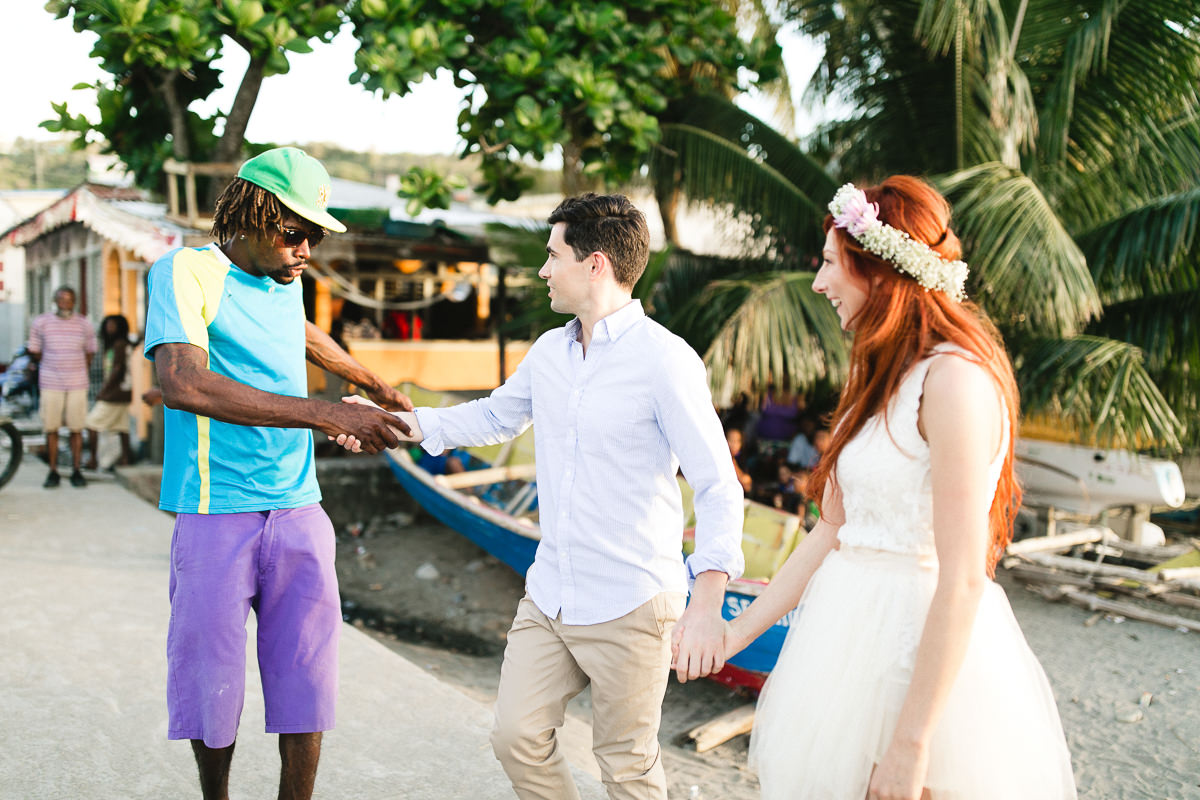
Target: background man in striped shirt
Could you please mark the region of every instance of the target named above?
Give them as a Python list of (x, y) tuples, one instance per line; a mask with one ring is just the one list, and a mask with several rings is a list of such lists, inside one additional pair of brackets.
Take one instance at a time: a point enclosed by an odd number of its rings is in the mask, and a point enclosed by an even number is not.
[(86, 480), (80, 471), (82, 452), (82, 431), (86, 417), (90, 362), (97, 349), (96, 337), (91, 325), (85, 317), (75, 314), (76, 294), (72, 287), (63, 286), (56, 290), (54, 298), (56, 310), (39, 315), (32, 323), (27, 348), (30, 354), (38, 363), (40, 409), (46, 438), (49, 472), (43, 484), (45, 488), (57, 487), (61, 480), (57, 470), (59, 429), (68, 427), (73, 466), (70, 482), (75, 487), (86, 487)]

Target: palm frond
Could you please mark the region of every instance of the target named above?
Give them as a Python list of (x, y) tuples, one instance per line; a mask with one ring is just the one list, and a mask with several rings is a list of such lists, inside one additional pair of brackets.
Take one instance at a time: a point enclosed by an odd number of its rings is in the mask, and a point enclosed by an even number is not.
[(655, 292), (663, 273), (671, 258), (672, 248), (668, 246), (662, 250), (650, 253), (646, 268), (634, 287), (632, 294), (633, 297), (647, 304)]
[(1100, 301), (1085, 258), (1038, 187), (1028, 176), (997, 163), (986, 163), (936, 180), (954, 206), (957, 232), (967, 245), (967, 260), (972, 266), (972, 278), (967, 288), (1002, 326), (1026, 324), (1033, 329), (1069, 336), (1100, 311)]
[(692, 96), (672, 106), (669, 124), (690, 125), (720, 137), (743, 148), (748, 156), (770, 167), (805, 195), (818, 200), (832, 196), (837, 186), (824, 167), (777, 130), (725, 98), (708, 94)]
[[(1134, 344), (1144, 353), (1148, 367), (1156, 371), (1172, 365), (1188, 367), (1195, 379), (1200, 382), (1200, 317), (1196, 312), (1200, 307), (1200, 288), (1167, 294), (1149, 295), (1105, 307), (1104, 316), (1089, 326), (1088, 332)], [(1195, 388), (1200, 395), (1200, 384)]]
[(1039, 338), (1024, 342), (1014, 363), (1024, 412), (1049, 416), (1060, 420), (1064, 426), (1082, 432), (1088, 444), (1141, 450), (1153, 447), (1176, 451), (1181, 449), (1185, 428), (1144, 367), (1140, 349), (1128, 343), (1095, 336), (1076, 336), (1063, 339)]
[(714, 394), (761, 388), (772, 382), (801, 390), (812, 387), (823, 381), (839, 382), (844, 379), (848, 363), (847, 339), (832, 308), (811, 289), (814, 274), (810, 272), (786, 272), (712, 282), (680, 317), (684, 324), (701, 328), (706, 320), (718, 323), (715, 335), (704, 353)]
[(719, 314), (733, 312), (737, 305), (704, 307), (696, 302), (712, 282), (779, 271), (782, 265), (775, 258), (727, 258), (693, 253), (682, 249), (672, 249), (648, 303), (649, 313), (654, 319), (686, 340), (699, 352), (706, 351), (724, 320)]
[(1057, 0), (1031, 2), (1022, 39), (1023, 57), (1036, 66), (1041, 111), (1039, 157), (1051, 165), (1062, 164), (1089, 171), (1115, 163), (1126, 133), (1145, 127), (1147, 121), (1163, 119), (1196, 104), (1200, 40), (1195, 3), (1190, 0), (1156, 0), (1152, 2), (1121, 2), (1117, 0), (1067, 4)]
[(914, 30), (914, 38), (923, 43), (929, 51), (941, 55), (947, 55), (959, 44), (968, 44), (975, 40), (970, 31), (974, 24), (986, 17), (992, 4), (987, 0), (967, 0), (963, 2), (946, 2), (942, 0), (921, 0)]
[(680, 184), (688, 200), (730, 206), (735, 209), (747, 209), (752, 212), (756, 226), (811, 253), (819, 249), (823, 234), (821, 227), (825, 203), (832, 190), (820, 198), (810, 197), (771, 165), (755, 160), (741, 145), (693, 125), (663, 124), (659, 153), (654, 158), (653, 171), (673, 170), (677, 164)]
[(1185, 447), (1200, 447), (1200, 319), (1195, 312), (1200, 306), (1200, 288), (1163, 295), (1149, 295), (1106, 307), (1104, 316), (1089, 327), (1088, 333), (1120, 340), (1136, 346), (1145, 354), (1145, 366), (1154, 383), (1185, 428), (1181, 434)]
[(1087, 257), (1097, 286), (1104, 295), (1120, 302), (1134, 294), (1165, 292), (1200, 287), (1200, 242), (1196, 239), (1200, 225), (1200, 187), (1195, 189), (1159, 199), (1104, 222), (1077, 238), (1079, 245)]

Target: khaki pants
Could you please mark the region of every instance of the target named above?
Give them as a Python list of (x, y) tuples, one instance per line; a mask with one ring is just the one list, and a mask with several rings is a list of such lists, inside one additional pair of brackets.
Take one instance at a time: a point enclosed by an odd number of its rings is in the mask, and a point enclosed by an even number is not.
[(681, 593), (661, 593), (620, 619), (593, 625), (566, 625), (546, 617), (526, 595), (520, 603), (508, 637), (495, 712), (495, 724), (491, 738), (493, 748), (521, 800), (574, 800), (580, 796), (556, 739), (556, 729), (563, 725), (567, 702), (590, 684), (593, 710), (593, 748), (610, 798), (625, 800), (666, 800), (667, 792), (658, 739), (662, 704), (670, 671), (670, 632), (683, 610), (685, 598)]

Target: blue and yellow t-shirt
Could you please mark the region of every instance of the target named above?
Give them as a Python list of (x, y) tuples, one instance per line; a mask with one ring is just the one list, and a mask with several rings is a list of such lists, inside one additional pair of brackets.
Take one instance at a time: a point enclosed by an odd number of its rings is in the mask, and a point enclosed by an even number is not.
[[(307, 396), (305, 321), (300, 280), (284, 287), (267, 277), (254, 277), (234, 265), (214, 243), (203, 248), (178, 248), (161, 257), (150, 270), (145, 354), (152, 359), (154, 348), (165, 343), (186, 343), (200, 347), (208, 354), (208, 368), (216, 373), (269, 393), (300, 397)], [(230, 513), (301, 507), (321, 500), (315, 475), (312, 433), (307, 429), (245, 426), (223, 422), (186, 411), (164, 408), (165, 448), (160, 507), (168, 511), (194, 513)]]

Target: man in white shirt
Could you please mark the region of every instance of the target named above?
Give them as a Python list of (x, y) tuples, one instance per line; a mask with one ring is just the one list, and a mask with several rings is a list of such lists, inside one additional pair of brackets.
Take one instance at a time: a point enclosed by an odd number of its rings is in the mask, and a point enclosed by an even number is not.
[[(698, 355), (682, 340), (648, 318), (630, 293), (648, 261), (649, 237), (644, 216), (625, 197), (588, 195), (566, 199), (552, 214), (547, 260), (538, 275), (547, 281), (552, 309), (576, 318), (539, 338), (511, 378), (487, 398), (448, 408), (402, 413), (427, 451), (436, 455), (446, 447), (489, 444), (511, 439), (534, 423), (541, 539), (506, 645), (491, 742), (519, 797), (561, 800), (580, 797), (556, 738), (568, 701), (590, 684), (593, 709), (593, 747), (610, 797), (665, 800), (667, 793), (658, 740), (662, 701), (672, 665), (682, 681), (720, 669), (724, 661), (720, 610), (727, 581), (741, 574), (743, 498)], [(677, 469), (695, 490), (696, 550), (684, 563), (681, 552), (683, 519)], [(672, 629), (678, 642), (678, 657), (671, 664)], [(689, 582), (692, 601), (683, 609)]]

